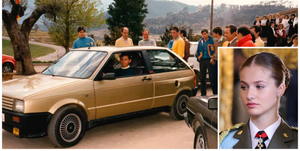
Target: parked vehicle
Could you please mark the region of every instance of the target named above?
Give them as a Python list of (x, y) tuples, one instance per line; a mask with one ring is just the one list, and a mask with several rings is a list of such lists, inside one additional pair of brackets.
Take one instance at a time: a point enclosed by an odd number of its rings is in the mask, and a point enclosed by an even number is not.
[(2, 73), (12, 73), (14, 69), (15, 70), (16, 69), (15, 65), (16, 63), (15, 59), (11, 56), (6, 55), (2, 54)]
[(213, 96), (191, 97), (188, 102), (187, 107), (187, 113), (184, 114), (185, 120), (188, 126), (192, 128), (195, 133), (194, 142), (194, 149), (204, 149), (208, 148), (213, 149), (217, 149), (218, 147), (218, 99), (217, 94)]
[[(72, 50), (39, 74), (3, 82), (2, 93), (2, 128), (14, 134), (16, 137), (39, 137), (48, 135), (50, 139), (55, 145), (63, 147), (69, 147), (77, 144), (83, 137), (87, 129), (95, 125), (99, 119), (113, 118), (119, 116), (149, 110), (155, 110), (168, 111), (173, 119), (184, 120), (183, 114), (186, 112), (186, 105), (190, 96), (195, 96), (197, 92), (196, 79), (195, 73), (189, 65), (177, 55), (166, 48), (158, 47), (91, 47)], [(123, 52), (131, 55), (132, 59), (130, 66), (134, 71), (134, 75), (116, 77), (114, 71), (120, 67), (120, 56)]]

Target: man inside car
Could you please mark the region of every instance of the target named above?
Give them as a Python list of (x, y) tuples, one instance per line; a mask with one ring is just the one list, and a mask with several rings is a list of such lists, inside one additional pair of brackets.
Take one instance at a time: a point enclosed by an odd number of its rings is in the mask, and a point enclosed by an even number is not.
[(125, 76), (129, 76), (134, 75), (134, 69), (130, 67), (130, 65), (128, 64), (130, 64), (132, 60), (132, 56), (128, 54), (124, 53), (123, 52), (120, 56), (120, 58), (121, 68), (115, 70), (114, 73), (115, 71), (115, 75), (116, 77)]

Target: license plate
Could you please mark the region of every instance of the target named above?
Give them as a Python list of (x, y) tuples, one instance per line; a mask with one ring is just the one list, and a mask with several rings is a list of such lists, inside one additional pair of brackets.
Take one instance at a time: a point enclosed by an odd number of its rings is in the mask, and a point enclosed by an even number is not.
[(5, 122), (5, 115), (6, 114), (2, 113), (2, 122)]

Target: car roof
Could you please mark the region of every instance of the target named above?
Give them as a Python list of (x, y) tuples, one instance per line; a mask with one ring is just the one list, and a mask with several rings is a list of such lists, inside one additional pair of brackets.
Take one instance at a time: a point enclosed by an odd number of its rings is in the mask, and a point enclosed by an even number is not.
[(164, 47), (148, 46), (132, 46), (128, 47), (114, 46), (98, 46), (96, 47), (87, 47), (75, 49), (70, 50), (72, 51), (76, 51), (80, 50), (89, 51), (105, 51), (109, 52), (122, 51), (137, 51), (151, 49), (151, 50), (155, 50), (168, 49)]

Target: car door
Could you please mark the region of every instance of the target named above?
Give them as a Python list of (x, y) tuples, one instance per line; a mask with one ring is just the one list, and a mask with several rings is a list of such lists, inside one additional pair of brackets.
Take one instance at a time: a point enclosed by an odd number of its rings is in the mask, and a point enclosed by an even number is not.
[(192, 88), (194, 83), (193, 84), (194, 75), (193, 71), (189, 67), (173, 54), (166, 49), (156, 50), (147, 50), (147, 54), (148, 54), (153, 74), (152, 73), (152, 77), (154, 84), (155, 89), (154, 92), (154, 102), (152, 107), (171, 106), (177, 95), (181, 90), (188, 88)]
[[(145, 68), (144, 60), (141, 51), (131, 52), (136, 56), (140, 56), (141, 61), (138, 66), (134, 66), (134, 68), (139, 70), (142, 69), (143, 71), (131, 76), (118, 77), (114, 80), (108, 80), (94, 81), (95, 94), (96, 102), (96, 117), (100, 118), (118, 115), (148, 109), (152, 106), (153, 100), (153, 83), (151, 75), (149, 75), (149, 71)], [(113, 62), (118, 62), (118, 52), (113, 54), (112, 54), (110, 58), (104, 66), (104, 67), (108, 65)], [(104, 70), (111, 72), (116, 68), (120, 68), (115, 65), (114, 64), (113, 69), (109, 70), (102, 68), (99, 74), (103, 74)], [(132, 59), (132, 62), (134, 62), (133, 60), (139, 58), (137, 57)], [(113, 61), (109, 60), (113, 58)]]

